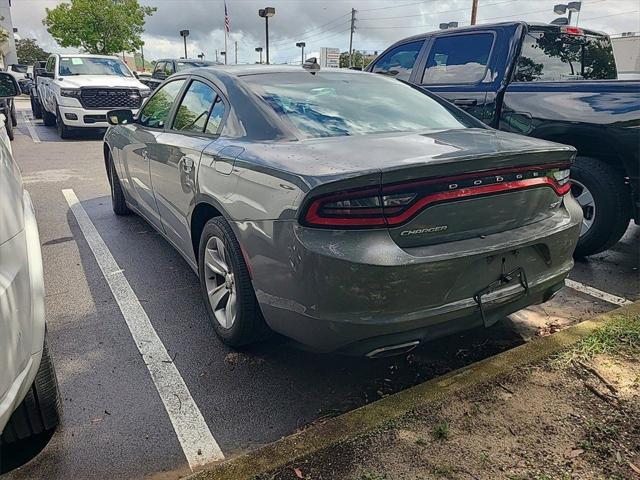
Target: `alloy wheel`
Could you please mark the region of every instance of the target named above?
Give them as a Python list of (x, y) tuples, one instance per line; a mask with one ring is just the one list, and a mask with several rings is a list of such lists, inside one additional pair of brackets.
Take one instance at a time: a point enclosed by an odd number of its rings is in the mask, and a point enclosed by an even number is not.
[(583, 218), (580, 232), (580, 236), (584, 236), (592, 227), (595, 219), (596, 211), (596, 204), (593, 195), (585, 185), (580, 182), (575, 180), (571, 180), (571, 190), (572, 194), (583, 210)]
[(207, 242), (204, 253), (204, 270), (208, 299), (216, 320), (223, 328), (228, 329), (232, 327), (236, 319), (237, 313), (237, 287), (235, 281), (234, 274), (231, 268), (228, 255), (227, 250), (222, 239), (212, 236)]

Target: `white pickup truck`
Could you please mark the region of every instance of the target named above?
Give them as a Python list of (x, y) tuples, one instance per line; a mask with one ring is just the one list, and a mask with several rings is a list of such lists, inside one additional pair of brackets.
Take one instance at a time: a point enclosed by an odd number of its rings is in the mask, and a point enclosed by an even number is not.
[(107, 128), (106, 111), (113, 109), (131, 109), (135, 113), (140, 106), (144, 98), (150, 94), (150, 88), (139, 81), (124, 62), (119, 57), (111, 56), (80, 54), (54, 54), (48, 58), (44, 71), (39, 74), (37, 85), (39, 101), (41, 105), (44, 123), (47, 127), (56, 125), (61, 138), (71, 138), (73, 129), (82, 128)]

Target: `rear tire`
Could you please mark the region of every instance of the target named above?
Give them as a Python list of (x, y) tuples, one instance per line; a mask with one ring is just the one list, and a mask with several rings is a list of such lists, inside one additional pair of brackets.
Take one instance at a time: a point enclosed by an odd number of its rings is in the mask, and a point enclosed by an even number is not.
[(6, 118), (5, 121), (5, 125), (7, 133), (9, 140), (13, 141), (14, 139), (14, 127), (11, 118)]
[(10, 113), (12, 125), (13, 127), (17, 127), (18, 124), (17, 119), (17, 114), (15, 106), (15, 102), (11, 98), (10, 105)]
[[(572, 192), (583, 208), (585, 218), (574, 256), (582, 257), (599, 253), (608, 249), (616, 243), (624, 234), (628, 226), (631, 215), (629, 194), (628, 189), (624, 184), (623, 175), (606, 163), (590, 157), (577, 157), (576, 161), (571, 170), (571, 178), (575, 181), (572, 187)], [(581, 200), (582, 194), (591, 195), (593, 199), (592, 206), (587, 206), (585, 202)], [(591, 225), (585, 229), (587, 223)]]
[(127, 207), (126, 200), (122, 188), (111, 154), (110, 152), (108, 161), (109, 167), (109, 180), (111, 188), (112, 209), (116, 215), (123, 216), (129, 215), (133, 212)]
[(0, 442), (5, 444), (28, 439), (42, 433), (53, 429), (58, 425), (61, 415), (61, 402), (56, 374), (48, 349), (45, 337), (41, 362), (34, 381), (27, 395), (11, 416), (0, 438)]
[[(213, 217), (205, 225), (200, 239), (198, 261), (198, 266), (201, 290), (210, 320), (219, 338), (227, 345), (236, 347), (256, 342), (267, 337), (269, 330), (262, 316), (241, 248), (231, 228), (223, 217)], [(224, 252), (217, 257), (223, 259), (222, 274), (215, 273), (209, 268), (212, 248), (217, 253)], [(215, 285), (226, 292), (217, 302), (212, 299), (215, 295), (209, 295)], [(225, 308), (231, 300), (234, 304), (233, 315), (229, 316), (229, 309)], [(216, 269), (220, 266), (218, 262)]]
[(43, 119), (44, 125), (49, 127), (57, 125), (56, 124), (56, 115), (53, 114), (44, 109), (44, 106), (43, 108)]
[(36, 97), (32, 96), (31, 97), (31, 105), (32, 113), (35, 119), (41, 119), (42, 117), (42, 109), (39, 101)]

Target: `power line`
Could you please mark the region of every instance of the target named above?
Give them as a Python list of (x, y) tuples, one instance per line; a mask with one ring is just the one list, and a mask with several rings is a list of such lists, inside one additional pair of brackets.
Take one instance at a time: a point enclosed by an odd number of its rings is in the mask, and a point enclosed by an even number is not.
[[(335, 22), (344, 18), (340, 24), (349, 22), (350, 20), (345, 17), (351, 16), (351, 11), (335, 18), (332, 20), (316, 27), (308, 29), (303, 32), (294, 35), (290, 35), (291, 38), (296, 38), (302, 36), (306, 36), (303, 38), (308, 38), (310, 32), (321, 29)], [(288, 41), (278, 41), (273, 44), (284, 42), (288, 43)], [(338, 25), (335, 25), (331, 27), (328, 29), (330, 30), (334, 28)], [(319, 33), (324, 33), (323, 31)]]
[[(416, 17), (418, 14), (413, 14), (411, 15), (407, 15), (388, 17), (369, 17), (359, 18), (358, 20), (368, 21), (375, 20), (386, 20), (404, 18), (409, 18)], [(465, 8), (453, 9), (447, 10), (443, 10), (426, 14), (426, 15), (431, 16), (440, 14), (445, 13), (471, 10), (471, 7), (467, 7)], [(499, 2), (484, 4), (481, 6), (485, 7), (507, 3), (511, 3), (518, 0), (504, 0)]]
[(282, 45), (297, 41), (306, 41), (315, 37), (324, 35), (328, 32), (330, 32), (334, 29), (338, 28), (342, 28), (341, 32), (349, 30), (350, 20), (346, 20), (340, 24), (332, 27), (321, 32), (317, 32), (314, 34), (309, 35), (301, 38), (297, 37), (293, 37), (289, 40), (282, 40), (277, 42), (273, 42), (272, 45)]

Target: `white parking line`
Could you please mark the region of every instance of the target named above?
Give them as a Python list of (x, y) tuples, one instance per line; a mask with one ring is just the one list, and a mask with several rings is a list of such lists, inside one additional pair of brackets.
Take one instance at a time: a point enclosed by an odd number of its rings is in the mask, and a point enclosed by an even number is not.
[(567, 287), (577, 291), (605, 301), (609, 303), (621, 306), (627, 305), (633, 303), (628, 299), (611, 294), (587, 285), (568, 279), (566, 279), (565, 282)]
[(34, 143), (40, 143), (40, 140), (36, 130), (34, 126), (29, 119), (25, 110), (21, 111), (24, 122), (26, 125), (30, 135)]
[(184, 381), (152, 325), (146, 313), (127, 280), (72, 189), (64, 189), (62, 191), (99, 266), (119, 306), (123, 316), (141, 354), (167, 412), (188, 462), (192, 470), (209, 462), (223, 460), (224, 456), (193, 399)]

